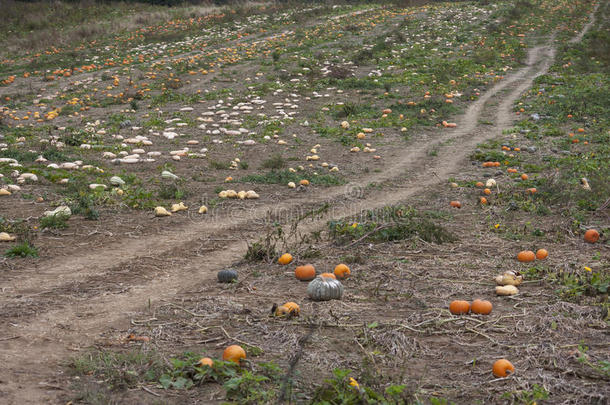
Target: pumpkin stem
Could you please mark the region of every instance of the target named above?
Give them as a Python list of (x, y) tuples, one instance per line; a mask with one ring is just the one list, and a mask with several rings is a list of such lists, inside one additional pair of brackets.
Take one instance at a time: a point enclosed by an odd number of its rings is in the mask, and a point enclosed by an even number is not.
[(275, 303), (274, 303), (271, 309), (271, 314), (274, 315), (278, 307), (279, 306)]

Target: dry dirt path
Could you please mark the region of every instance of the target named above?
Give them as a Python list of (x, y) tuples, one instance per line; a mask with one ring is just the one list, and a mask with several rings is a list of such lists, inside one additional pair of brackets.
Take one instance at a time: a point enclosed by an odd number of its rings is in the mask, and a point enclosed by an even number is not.
[[(466, 113), (457, 119), (458, 128), (441, 130), (430, 143), (405, 151), (402, 159), (382, 173), (361, 178), (360, 184), (336, 188), (289, 199), (273, 206), (263, 205), (237, 217), (213, 217), (212, 221), (195, 222), (159, 235), (138, 239), (118, 240), (91, 252), (77, 252), (71, 257), (54, 260), (27, 272), (27, 277), (3, 286), (0, 298), (0, 323), (2, 327), (0, 338), (0, 402), (10, 404), (56, 403), (62, 388), (62, 362), (79, 350), (88, 347), (102, 336), (112, 337), (128, 328), (130, 316), (150, 303), (171, 299), (181, 292), (212, 280), (217, 270), (230, 265), (245, 254), (248, 240), (256, 240), (262, 228), (262, 220), (272, 212), (296, 210), (304, 204), (313, 206), (328, 202), (330, 210), (302, 226), (301, 233), (322, 228), (330, 218), (339, 218), (402, 201), (427, 188), (443, 181), (462, 166), (477, 144), (500, 135), (512, 122), (512, 104), (537, 76), (545, 73), (553, 61), (555, 53), (550, 43), (529, 50), (527, 64), (491, 88), (469, 107)], [(349, 190), (364, 190), (365, 185), (372, 183), (392, 182), (390, 187), (354, 197)], [(18, 309), (25, 302), (37, 307), (33, 315), (19, 316)], [(494, 121), (494, 126), (478, 126), (481, 117)], [(434, 148), (439, 150), (437, 156), (429, 156), (427, 152)]]

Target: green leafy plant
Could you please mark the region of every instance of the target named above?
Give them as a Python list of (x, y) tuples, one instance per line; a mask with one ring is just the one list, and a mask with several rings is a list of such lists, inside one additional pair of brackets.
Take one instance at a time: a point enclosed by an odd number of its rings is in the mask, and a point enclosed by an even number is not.
[(38, 257), (38, 249), (29, 242), (25, 241), (9, 249), (5, 252), (5, 256), (10, 258), (21, 257), (23, 258), (28, 257)]

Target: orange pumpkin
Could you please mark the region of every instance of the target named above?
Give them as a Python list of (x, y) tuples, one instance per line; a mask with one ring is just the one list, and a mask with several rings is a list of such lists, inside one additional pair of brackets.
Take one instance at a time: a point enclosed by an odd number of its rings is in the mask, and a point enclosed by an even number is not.
[(450, 204), (451, 207), (460, 208), (461, 208), (462, 205), (461, 204), (459, 201), (451, 201)]
[(300, 180), (299, 184), (305, 186), (309, 186), (310, 184), (309, 180), (305, 179), (301, 179), (303, 180)]
[(520, 178), (525, 181), (525, 180), (529, 180), (527, 179), (529, 178), (527, 174), (523, 173), (524, 174), (521, 174)]
[(470, 311), (470, 305), (471, 304), (466, 301), (460, 300), (455, 300), (450, 303), (449, 309), (451, 313), (455, 315), (466, 314)]
[(240, 359), (245, 359), (246, 355), (245, 351), (241, 346), (237, 345), (232, 345), (228, 347), (223, 351), (222, 359), (225, 361), (231, 361), (239, 364)]
[(321, 272), (320, 277), (327, 278), (337, 279), (337, 278), (334, 273), (330, 273), (326, 272), (328, 273), (322, 273)]
[(545, 249), (539, 249), (536, 253), (536, 258), (539, 260), (543, 260), (547, 258), (548, 256), (548, 251)]
[(529, 188), (525, 191), (529, 194), (535, 194), (537, 191), (537, 189), (535, 188)]
[(335, 276), (339, 279), (343, 279), (348, 277), (351, 273), (349, 267), (344, 264), (340, 264), (335, 267), (334, 272)]
[(517, 256), (517, 260), (520, 262), (530, 262), (534, 261), (536, 256), (535, 255), (533, 251), (520, 251)]
[(500, 359), (495, 362), (492, 369), (493, 375), (499, 378), (507, 377), (510, 374), (515, 372), (515, 368), (511, 362), (505, 359)]
[(479, 181), (480, 182), (478, 182), (474, 185), (478, 188), (480, 188), (484, 187), (484, 183), (483, 183)]
[(484, 197), (480, 197), (480, 204), (485, 205), (487, 205), (488, 204), (488, 200)]
[(477, 314), (487, 315), (491, 313), (493, 307), (491, 303), (491, 302), (484, 300), (477, 299), (472, 302), (471, 307), (471, 312)]
[(584, 240), (589, 243), (594, 243), (598, 241), (600, 236), (598, 231), (594, 229), (590, 229), (586, 231), (584, 235)]
[(289, 253), (285, 253), (278, 259), (278, 263), (284, 265), (286, 265), (292, 262), (293, 258), (291, 254)]
[(491, 194), (491, 190), (489, 188), (485, 188), (483, 191), (483, 192), (485, 195), (489, 195)]
[(213, 365), (213, 361), (212, 359), (208, 357), (203, 357), (205, 358), (201, 358), (197, 364), (197, 366), (204, 367), (202, 366), (207, 366), (212, 367)]
[(310, 264), (308, 264), (301, 266), (297, 266), (295, 270), (295, 276), (298, 280), (305, 281), (309, 281), (315, 278), (316, 274), (314, 266)]

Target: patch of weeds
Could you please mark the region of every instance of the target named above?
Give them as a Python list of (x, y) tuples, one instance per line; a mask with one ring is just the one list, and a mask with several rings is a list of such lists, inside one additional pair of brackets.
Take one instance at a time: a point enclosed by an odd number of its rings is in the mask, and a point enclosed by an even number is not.
[(271, 155), (273, 156), (266, 160), (261, 164), (261, 168), (275, 170), (279, 170), (285, 167), (286, 165), (286, 161), (282, 156), (282, 155), (278, 153), (273, 155)]
[(589, 349), (585, 344), (581, 342), (578, 346), (579, 355), (578, 362), (589, 367), (595, 372), (606, 378), (610, 377), (610, 362), (605, 360), (596, 361), (592, 361), (587, 353)]
[(143, 382), (158, 381), (165, 371), (166, 367), (161, 357), (154, 352), (137, 350), (125, 352), (115, 352), (108, 350), (101, 350), (97, 351), (92, 351), (76, 358), (71, 359), (69, 366), (73, 374), (81, 376), (92, 376), (102, 381), (104, 385), (113, 390), (132, 388)]
[(530, 405), (536, 404), (539, 401), (548, 399), (549, 393), (544, 387), (534, 384), (530, 390), (523, 390), (515, 392), (508, 392), (502, 395), (502, 399), (511, 400), (520, 403)]
[(69, 215), (59, 213), (54, 215), (48, 216), (41, 218), (40, 223), (40, 229), (47, 229), (45, 228), (54, 229), (66, 229), (68, 226), (67, 222), (69, 218)]
[(598, 271), (593, 271), (587, 267), (584, 272), (568, 272), (555, 274), (554, 281), (560, 285), (560, 293), (562, 297), (572, 300), (578, 300), (584, 296), (594, 297), (599, 295), (603, 297), (607, 294), (610, 286), (610, 274), (602, 270)]
[(410, 239), (417, 236), (425, 241), (439, 244), (456, 241), (457, 237), (441, 226), (436, 224), (413, 208), (401, 206), (391, 206), (375, 211), (369, 211), (359, 222), (342, 220), (338, 221), (329, 221), (329, 237), (339, 244), (344, 244), (354, 241), (384, 242)]
[(98, 220), (100, 215), (99, 211), (95, 207), (95, 199), (90, 195), (80, 195), (75, 201), (69, 204), (69, 206), (73, 214), (79, 214), (83, 215), (86, 219), (91, 220)]
[(28, 257), (38, 257), (38, 249), (29, 242), (25, 241), (9, 249), (5, 252), (5, 256), (10, 258), (21, 257), (23, 258)]
[(181, 200), (187, 197), (190, 194), (186, 188), (182, 188), (175, 184), (164, 184), (157, 192), (157, 197), (166, 200)]
[(342, 369), (334, 369), (332, 378), (325, 380), (324, 384), (315, 391), (311, 404), (358, 404), (362, 403), (395, 404), (402, 404), (407, 403), (411, 396), (407, 390), (405, 385), (391, 385), (382, 390), (381, 387), (374, 387), (361, 385), (355, 378), (349, 376), (352, 370)]
[(227, 170), (229, 169), (231, 165), (230, 162), (222, 162), (214, 160), (212, 160), (209, 162), (211, 168), (217, 170)]
[(308, 179), (312, 184), (329, 186), (334, 185), (341, 185), (345, 182), (342, 178), (331, 175), (308, 175), (304, 173), (294, 173), (287, 170), (277, 171), (273, 170), (264, 174), (251, 174), (240, 179), (240, 182), (245, 182), (267, 184), (287, 184), (289, 181), (298, 184), (301, 179)]
[(187, 389), (207, 383), (221, 383), (226, 392), (226, 398), (239, 404), (268, 403), (277, 398), (278, 390), (280, 383), (281, 369), (272, 363), (249, 364), (249, 369), (232, 362), (218, 361), (214, 360), (212, 366), (201, 366), (198, 362), (202, 356), (191, 353), (184, 353), (182, 358), (170, 358), (171, 368), (159, 378), (159, 383), (162, 388), (169, 389)]
[(278, 249), (277, 245), (284, 237), (282, 226), (277, 225), (270, 229), (265, 236), (252, 244), (248, 244), (248, 248), (244, 259), (249, 262), (270, 261), (277, 256)]

